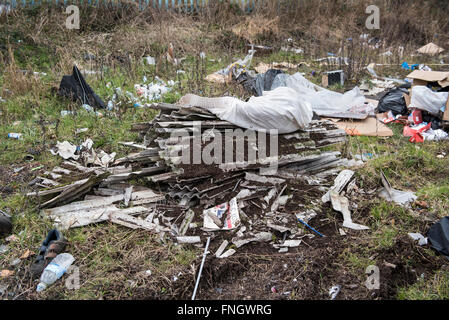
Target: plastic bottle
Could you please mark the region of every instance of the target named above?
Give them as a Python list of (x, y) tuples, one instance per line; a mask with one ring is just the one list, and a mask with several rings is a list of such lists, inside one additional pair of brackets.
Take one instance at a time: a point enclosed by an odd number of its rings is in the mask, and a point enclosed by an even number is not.
[(75, 259), (71, 254), (65, 253), (61, 253), (55, 257), (52, 261), (44, 270), (40, 278), (40, 282), (37, 287), (36, 292), (40, 292), (46, 289), (50, 285), (57, 281), (66, 272), (68, 267), (73, 263)]

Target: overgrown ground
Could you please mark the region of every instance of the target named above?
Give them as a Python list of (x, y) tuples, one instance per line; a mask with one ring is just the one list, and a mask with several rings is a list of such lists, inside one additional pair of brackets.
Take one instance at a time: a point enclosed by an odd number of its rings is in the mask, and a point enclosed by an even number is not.
[[(243, 98), (249, 97), (238, 84), (214, 85), (202, 80), (207, 75), (246, 55), (245, 43), (250, 40), (279, 48), (291, 36), (294, 45), (305, 46), (316, 43), (294, 29), (279, 28), (280, 22), (267, 18), (254, 27), (261, 18), (246, 21), (255, 29), (253, 39), (240, 38), (231, 31), (233, 26), (195, 17), (162, 17), (150, 12), (151, 19), (115, 14), (116, 25), (93, 11), (85, 11), (91, 22), (77, 32), (64, 29), (65, 16), (55, 9), (39, 9), (0, 18), (0, 96), (7, 101), (0, 103), (0, 209), (12, 215), (16, 240), (8, 243), (9, 250), (0, 256), (0, 268), (15, 271), (12, 276), (0, 279), (0, 295), (5, 299), (190, 299), (202, 252), (193, 247), (163, 243), (153, 235), (107, 223), (67, 231), (65, 235), (71, 244), (67, 249), (76, 259), (75, 264), (80, 270), (80, 290), (68, 290), (62, 280), (39, 295), (35, 292), (36, 282), (30, 279), (29, 268), (33, 258), (22, 259), (18, 265), (12, 267), (10, 262), (29, 249), (36, 252), (52, 223), (40, 217), (36, 201), (24, 195), (29, 191), (28, 182), (61, 162), (47, 150), (57, 142), (66, 140), (78, 144), (88, 137), (95, 142), (94, 147), (123, 156), (131, 151), (119, 141), (137, 141), (137, 134), (130, 132), (131, 123), (151, 120), (156, 113), (147, 109), (133, 107), (131, 102), (125, 100), (118, 112), (101, 111), (101, 117), (80, 109), (78, 105), (57, 96), (56, 92), (62, 76), (70, 73), (74, 62), (81, 70), (93, 70), (101, 73), (86, 76), (87, 81), (98, 95), (108, 102), (117, 86), (134, 93), (134, 84), (141, 83), (145, 75), (150, 82), (157, 76), (165, 80), (179, 81), (174, 90), (160, 99), (165, 102), (175, 102), (185, 93), (195, 93), (207, 96), (233, 95)], [(357, 186), (367, 193), (351, 200), (354, 221), (370, 226), (370, 231), (348, 231), (345, 237), (338, 232), (343, 218), (327, 205), (316, 205), (319, 216), (310, 222), (327, 237), (305, 240), (300, 247), (284, 255), (260, 244), (246, 245), (230, 258), (221, 260), (207, 259), (198, 299), (329, 299), (328, 292), (333, 285), (343, 286), (337, 299), (449, 299), (449, 271), (447, 262), (428, 247), (420, 247), (406, 236), (410, 232), (426, 233), (432, 224), (449, 212), (449, 142), (414, 145), (401, 135), (401, 126), (393, 125), (395, 137), (385, 138), (349, 137), (348, 144), (337, 147), (346, 154), (372, 153), (376, 156), (357, 172)], [(319, 84), (320, 72), (332, 67), (317, 64), (313, 59), (336, 48), (322, 43), (302, 54), (286, 53), (278, 49), (267, 55), (254, 57), (253, 66), (261, 61), (303, 63), (297, 70)], [(415, 191), (419, 199), (409, 210), (382, 200), (373, 192), (380, 187), (379, 169), (384, 171), (395, 189)], [(350, 51), (361, 65), (353, 69), (353, 79), (346, 86), (350, 87), (369, 75), (361, 68), (380, 52), (366, 53), (361, 46)], [(367, 290), (365, 269), (372, 264), (380, 268), (380, 290)], [(173, 42), (176, 57), (187, 57), (180, 67), (171, 65), (163, 58), (169, 44)], [(404, 77), (408, 72), (396, 66), (375, 70), (396, 77)], [(402, 59), (412, 63), (430, 63), (435, 61), (410, 56), (411, 48)], [(148, 66), (142, 60), (147, 54), (157, 58), (157, 66)], [(9, 132), (23, 133), (23, 140), (6, 139)], [(247, 17), (231, 15), (234, 26)], [(61, 110), (73, 110), (76, 114), (62, 117)], [(24, 74), (21, 70), (42, 72), (46, 74)], [(87, 132), (79, 134), (74, 133), (79, 128), (88, 128)], [(313, 193), (307, 206), (318, 197)], [(206, 52), (206, 60), (199, 57), (200, 52)], [(176, 74), (181, 68), (186, 74)], [(394, 56), (389, 63), (400, 59)], [(13, 169), (24, 167), (19, 173)], [(334, 87), (340, 92), (346, 88)], [(436, 158), (445, 152), (445, 158)]]

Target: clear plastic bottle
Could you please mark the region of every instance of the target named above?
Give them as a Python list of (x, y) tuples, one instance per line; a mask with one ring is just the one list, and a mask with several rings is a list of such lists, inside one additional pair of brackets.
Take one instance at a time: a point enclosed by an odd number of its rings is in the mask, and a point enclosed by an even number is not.
[(61, 253), (55, 257), (52, 261), (44, 270), (40, 278), (40, 282), (37, 287), (37, 292), (40, 292), (46, 289), (50, 285), (57, 281), (66, 272), (68, 267), (73, 263), (75, 259), (71, 254), (65, 253)]

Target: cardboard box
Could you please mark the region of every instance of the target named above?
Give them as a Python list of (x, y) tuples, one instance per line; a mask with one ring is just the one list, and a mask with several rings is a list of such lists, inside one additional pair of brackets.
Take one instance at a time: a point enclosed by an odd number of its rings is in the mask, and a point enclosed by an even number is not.
[[(415, 70), (406, 77), (414, 80), (412, 86), (423, 85), (425, 86), (430, 83), (438, 83), (442, 88), (449, 87), (449, 72), (424, 71), (420, 70)], [(449, 121), (449, 97), (446, 105), (446, 109), (443, 115), (443, 121)], [(405, 100), (406, 98), (407, 107), (409, 106), (411, 98), (411, 92), (408, 98), (404, 95)]]
[(437, 82), (442, 88), (449, 86), (449, 72), (424, 71), (420, 70), (415, 70), (406, 77), (412, 79), (413, 79), (413, 86), (420, 85), (426, 85), (429, 83)]
[(333, 85), (336, 84), (344, 85), (344, 74), (343, 70), (337, 70), (333, 71), (325, 72), (322, 76), (322, 86), (324, 87), (328, 87)]
[(375, 117), (370, 117), (363, 120), (354, 120), (328, 119), (335, 123), (340, 129), (345, 130), (348, 135), (355, 136), (366, 136), (385, 137), (389, 137), (393, 136), (393, 131), (384, 124), (377, 119), (382, 116), (378, 115)]

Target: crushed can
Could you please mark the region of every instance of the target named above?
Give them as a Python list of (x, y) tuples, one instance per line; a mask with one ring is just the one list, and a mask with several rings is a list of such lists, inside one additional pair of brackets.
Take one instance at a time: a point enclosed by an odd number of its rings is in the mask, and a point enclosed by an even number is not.
[(8, 133), (8, 138), (17, 139), (17, 140), (22, 139), (22, 134), (20, 133)]

